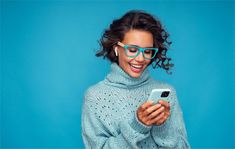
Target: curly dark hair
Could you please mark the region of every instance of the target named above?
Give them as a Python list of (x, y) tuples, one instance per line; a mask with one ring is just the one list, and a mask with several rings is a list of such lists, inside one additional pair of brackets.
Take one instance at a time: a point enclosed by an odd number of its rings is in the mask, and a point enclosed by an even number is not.
[(145, 31), (150, 32), (153, 36), (154, 44), (153, 46), (158, 48), (158, 50), (157, 55), (153, 58), (149, 64), (149, 65), (152, 64), (153, 68), (155, 68), (159, 67), (165, 69), (167, 73), (172, 73), (168, 71), (171, 70), (169, 69), (175, 65), (169, 62), (172, 60), (166, 56), (167, 50), (168, 52), (169, 47), (172, 42), (168, 41), (169, 34), (164, 30), (159, 20), (155, 18), (155, 17), (144, 11), (138, 10), (133, 10), (128, 12), (119, 19), (114, 20), (110, 25), (108, 29), (105, 30), (99, 42), (101, 47), (101, 50), (97, 51), (96, 56), (106, 58), (107, 57), (111, 62), (115, 62), (118, 63), (118, 58), (116, 57), (113, 49), (117, 42), (123, 40), (126, 32), (133, 29)]

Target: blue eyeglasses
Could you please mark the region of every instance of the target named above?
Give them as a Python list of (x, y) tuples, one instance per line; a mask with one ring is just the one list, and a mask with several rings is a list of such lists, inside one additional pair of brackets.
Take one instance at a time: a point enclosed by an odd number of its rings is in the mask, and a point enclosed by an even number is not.
[(128, 57), (133, 58), (137, 57), (140, 53), (141, 51), (145, 59), (150, 60), (154, 58), (155, 57), (158, 50), (157, 48), (143, 48), (133, 45), (126, 45), (121, 42), (117, 42), (117, 46), (118, 45), (125, 49), (125, 53)]

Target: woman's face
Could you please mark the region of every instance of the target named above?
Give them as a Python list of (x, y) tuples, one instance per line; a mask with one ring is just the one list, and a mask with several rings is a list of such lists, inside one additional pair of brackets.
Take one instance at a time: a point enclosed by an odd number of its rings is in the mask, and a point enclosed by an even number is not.
[[(125, 53), (125, 49), (119, 46), (118, 47), (117, 49), (118, 55), (119, 66), (127, 73), (132, 77), (136, 78), (140, 77), (143, 72), (146, 68), (150, 62), (152, 60), (145, 59), (142, 52), (140, 52), (138, 56), (134, 58), (132, 58), (128, 57)], [(145, 48), (146, 47), (153, 47), (153, 37), (151, 33), (146, 31), (138, 30), (129, 30), (125, 35), (123, 41), (120, 41), (124, 44), (131, 45), (135, 45), (139, 47)]]

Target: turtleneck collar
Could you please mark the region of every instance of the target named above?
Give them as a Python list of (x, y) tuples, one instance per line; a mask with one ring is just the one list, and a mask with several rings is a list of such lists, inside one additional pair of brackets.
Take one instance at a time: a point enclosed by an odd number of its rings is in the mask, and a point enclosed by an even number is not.
[(111, 69), (110, 73), (106, 76), (105, 83), (109, 85), (124, 88), (135, 88), (142, 85), (148, 83), (150, 79), (149, 70), (148, 72), (147, 67), (141, 75), (140, 77), (136, 78), (131, 77), (131, 76), (124, 71), (118, 64), (114, 63), (111, 64)]

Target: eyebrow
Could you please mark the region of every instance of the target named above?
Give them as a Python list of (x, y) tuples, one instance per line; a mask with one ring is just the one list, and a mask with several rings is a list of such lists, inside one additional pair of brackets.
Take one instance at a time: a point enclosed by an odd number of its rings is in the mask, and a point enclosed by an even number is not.
[(125, 45), (138, 47), (141, 48), (156, 48), (152, 46), (153, 47), (141, 47), (137, 45), (129, 44), (125, 44), (119, 41), (116, 43), (121, 46), (125, 46)]
[(151, 47), (141, 47), (137, 45), (129, 44), (125, 44), (129, 46), (134, 46), (142, 48), (155, 48), (153, 46)]

